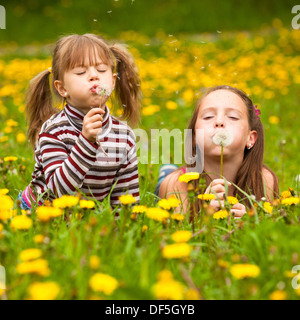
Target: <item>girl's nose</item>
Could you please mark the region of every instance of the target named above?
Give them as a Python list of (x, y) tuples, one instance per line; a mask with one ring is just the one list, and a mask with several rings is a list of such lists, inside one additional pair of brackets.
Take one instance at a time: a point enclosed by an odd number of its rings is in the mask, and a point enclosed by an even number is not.
[(217, 119), (215, 123), (215, 128), (224, 128), (225, 126), (223, 119)]
[(89, 77), (90, 81), (99, 80), (99, 75), (97, 71), (94, 67), (91, 67), (89, 71)]

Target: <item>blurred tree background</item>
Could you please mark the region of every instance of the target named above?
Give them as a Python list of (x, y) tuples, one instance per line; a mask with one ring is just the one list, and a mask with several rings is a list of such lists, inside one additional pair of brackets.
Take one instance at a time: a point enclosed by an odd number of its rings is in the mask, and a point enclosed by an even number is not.
[(270, 25), (274, 18), (280, 19), (285, 26), (290, 25), (292, 17), (291, 9), (298, 2), (294, 0), (263, 0), (259, 1), (221, 0), (187, 0), (183, 1), (177, 0), (98, 0), (87, 0), (83, 1), (75, 0), (29, 0), (25, 1), (15, 0), (5, 0), (0, 3), (6, 10), (6, 30), (0, 30), (0, 42), (14, 42), (21, 45), (25, 44), (44, 43), (55, 41), (59, 37), (66, 34), (92, 32), (117, 37), (121, 31), (132, 30), (152, 37), (161, 30), (169, 34), (215, 32), (222, 30), (230, 31), (237, 30), (251, 30), (262, 28), (266, 25)]

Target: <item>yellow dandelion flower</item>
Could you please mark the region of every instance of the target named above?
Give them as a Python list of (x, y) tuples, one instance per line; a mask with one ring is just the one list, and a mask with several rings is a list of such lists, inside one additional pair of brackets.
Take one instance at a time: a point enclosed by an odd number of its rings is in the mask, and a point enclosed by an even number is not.
[(142, 110), (142, 114), (146, 116), (150, 116), (156, 113), (160, 110), (160, 107), (157, 105), (151, 105), (144, 107)]
[(275, 115), (269, 117), (269, 123), (271, 124), (275, 124), (273, 125), (279, 124), (280, 120), (281, 119), (277, 116), (273, 116)]
[(7, 137), (9, 136), (1, 136), (0, 139), (0, 143), (7, 142), (9, 138)]
[(171, 215), (171, 219), (178, 221), (180, 221), (184, 220), (184, 215), (179, 213), (176, 213)]
[(121, 204), (126, 205), (132, 204), (136, 202), (136, 198), (130, 194), (126, 195), (122, 195), (118, 198), (121, 203)]
[(185, 300), (199, 300), (201, 299), (201, 295), (200, 294), (197, 290), (193, 288), (188, 288), (190, 289), (186, 290), (185, 295)]
[(143, 205), (137, 205), (132, 208), (132, 213), (145, 213), (147, 211), (147, 207)]
[(260, 269), (258, 266), (251, 264), (236, 264), (232, 266), (231, 265), (230, 272), (234, 278), (238, 279), (242, 279), (250, 277), (254, 278), (258, 276), (260, 273)]
[(18, 133), (16, 136), (16, 139), (18, 143), (24, 143), (22, 142), (26, 141), (27, 136), (25, 135), (27, 134), (25, 134), (21, 132), (22, 133)]
[(156, 221), (162, 221), (168, 218), (169, 218), (170, 215), (169, 215), (168, 211), (167, 211), (163, 209), (154, 207), (152, 208), (148, 208), (146, 214), (147, 217)]
[(203, 200), (208, 202), (217, 198), (216, 197), (214, 194), (199, 194), (197, 197), (198, 199)]
[(89, 265), (91, 269), (95, 269), (94, 270), (99, 268), (100, 264), (100, 259), (99, 257), (95, 255), (91, 255), (89, 259)]
[(54, 207), (42, 206), (37, 208), (36, 212), (38, 220), (42, 222), (46, 222), (48, 221), (52, 218), (54, 218), (62, 215), (63, 213), (62, 209)]
[(158, 281), (166, 281), (173, 280), (173, 275), (171, 271), (166, 269), (162, 270), (161, 270), (157, 276)]
[(18, 215), (14, 217), (13, 217), (11, 221), (10, 225), (13, 230), (27, 230), (32, 227), (32, 221), (28, 216), (24, 215)]
[(166, 102), (166, 108), (170, 110), (174, 110), (177, 109), (178, 106), (177, 103), (176, 103), (173, 101), (170, 100)]
[(272, 205), (268, 202), (264, 202), (264, 205), (263, 206), (266, 211), (270, 214), (272, 213), (273, 209)]
[(187, 183), (193, 180), (195, 180), (199, 179), (200, 174), (197, 172), (188, 172), (183, 174), (178, 178), (179, 182), (183, 182)]
[(0, 194), (0, 201), (1, 205), (0, 210), (0, 220), (6, 220), (12, 217), (13, 213), (13, 209), (14, 203), (12, 199), (7, 195)]
[(16, 269), (19, 274), (36, 274), (42, 276), (48, 276), (50, 273), (50, 269), (49, 269), (47, 260), (43, 259), (36, 259), (36, 260), (20, 262), (17, 266)]
[(297, 197), (288, 197), (290, 198), (285, 198), (281, 200), (281, 202), (282, 204), (287, 206), (296, 205), (300, 202), (300, 199)]
[(6, 126), (10, 127), (14, 127), (18, 126), (18, 122), (16, 122), (16, 121), (12, 119), (9, 119), (5, 122)]
[(17, 160), (19, 158), (15, 156), (7, 156), (6, 158), (5, 156), (3, 160), (7, 162), (13, 162)]
[(161, 300), (182, 300), (184, 297), (184, 292), (185, 288), (183, 284), (173, 279), (168, 279), (170, 280), (165, 280), (156, 282), (152, 287), (152, 292), (155, 298)]
[(73, 207), (77, 205), (79, 201), (79, 198), (75, 196), (69, 195), (64, 195), (61, 197), (53, 200), (53, 207), (59, 208), (63, 209), (69, 207)]
[(237, 198), (232, 196), (228, 196), (227, 198), (227, 202), (228, 200), (229, 204), (234, 205), (238, 203), (239, 202)]
[(171, 208), (177, 208), (181, 203), (182, 202), (173, 195), (171, 195), (167, 200), (170, 207)]
[(281, 192), (281, 198), (288, 198), (292, 196), (290, 191), (288, 190), (284, 190), (286, 191)]
[(83, 208), (91, 209), (95, 207), (95, 202), (91, 200), (81, 200), (79, 201), (79, 205), (82, 209)]
[(4, 228), (3, 224), (0, 223), (0, 238), (1, 240), (4, 236), (3, 232)]
[(0, 197), (1, 195), (5, 195), (10, 191), (8, 189), (4, 188), (5, 189), (0, 189)]
[(217, 262), (218, 266), (222, 268), (223, 269), (227, 269), (229, 266), (229, 262), (221, 259), (218, 259)]
[(171, 259), (173, 258), (178, 259), (188, 257), (190, 256), (190, 253), (192, 249), (191, 246), (186, 243), (174, 243), (176, 244), (167, 245), (162, 249), (162, 253), (163, 257), (167, 259)]
[(119, 284), (117, 280), (113, 277), (109, 275), (101, 273), (96, 273), (90, 278), (89, 283), (89, 284), (92, 289), (93, 290), (97, 292), (102, 292), (107, 295), (111, 295), (117, 288)]
[(3, 131), (3, 132), (7, 134), (7, 133), (11, 133), (13, 131), (12, 127), (5, 127)]
[(180, 230), (181, 231), (177, 231), (171, 235), (171, 237), (174, 241), (178, 243), (182, 242), (186, 242), (190, 240), (192, 236), (192, 233), (190, 231)]
[(52, 300), (56, 299), (60, 291), (60, 287), (56, 282), (48, 281), (46, 282), (35, 282), (31, 284), (28, 288), (29, 298), (31, 300)]
[(34, 260), (41, 257), (42, 255), (42, 251), (40, 249), (36, 248), (31, 248), (21, 251), (21, 253), (19, 254), (19, 258), (23, 261), (27, 261)]
[(270, 300), (286, 300), (287, 296), (287, 293), (285, 291), (281, 290), (276, 290), (270, 294)]
[(228, 216), (228, 212), (225, 210), (220, 210), (218, 211), (213, 214), (213, 218), (217, 220), (226, 218)]
[(142, 228), (142, 233), (144, 233), (148, 230), (148, 226), (147, 225), (143, 225)]
[(174, 196), (172, 196), (167, 199), (160, 199), (162, 200), (158, 201), (158, 205), (163, 209), (168, 210), (178, 207), (180, 204), (180, 200), (179, 200)]
[(45, 236), (41, 234), (36, 234), (38, 235), (35, 235), (33, 239), (35, 243), (40, 244), (44, 242), (45, 238)]

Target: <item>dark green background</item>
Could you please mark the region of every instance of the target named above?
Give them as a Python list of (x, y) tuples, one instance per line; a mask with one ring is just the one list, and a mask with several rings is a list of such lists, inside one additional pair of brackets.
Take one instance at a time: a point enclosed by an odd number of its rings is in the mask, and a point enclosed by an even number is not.
[(285, 26), (290, 26), (293, 15), (291, 11), (293, 6), (298, 2), (294, 0), (263, 0), (259, 1), (239, 0), (183, 0), (101, 0), (97, 1), (93, 0), (31, 0), (25, 1), (8, 0), (0, 2), (6, 9), (6, 30), (0, 30), (0, 39), (1, 43), (8, 41), (20, 44), (31, 44), (37, 41), (46, 43), (55, 40), (64, 34), (92, 32), (117, 37), (122, 31), (133, 30), (151, 36), (162, 30), (168, 34), (214, 32), (225, 30), (254, 30), (271, 24), (275, 18), (279, 18)]

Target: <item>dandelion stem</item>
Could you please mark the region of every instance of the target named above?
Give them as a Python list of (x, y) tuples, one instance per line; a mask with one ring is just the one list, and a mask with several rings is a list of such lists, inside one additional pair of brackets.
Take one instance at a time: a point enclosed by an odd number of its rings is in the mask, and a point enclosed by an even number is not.
[(223, 177), (223, 145), (221, 145), (221, 177)]

